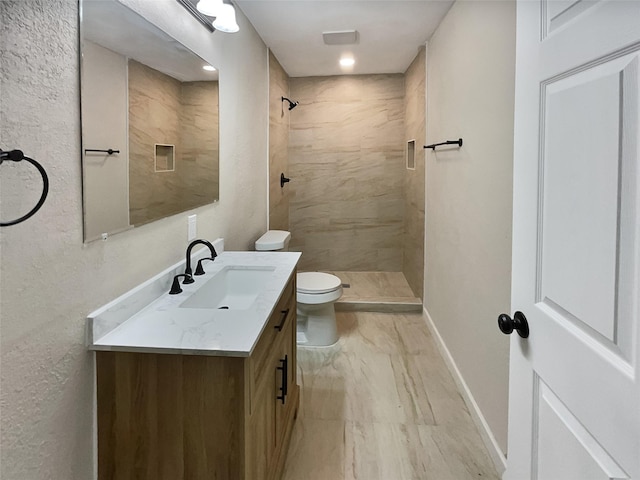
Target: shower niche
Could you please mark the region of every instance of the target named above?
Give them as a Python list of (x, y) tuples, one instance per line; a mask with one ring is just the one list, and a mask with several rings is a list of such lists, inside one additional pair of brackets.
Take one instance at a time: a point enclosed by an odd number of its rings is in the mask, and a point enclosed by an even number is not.
[(155, 168), (155, 172), (169, 172), (175, 170), (175, 146), (167, 144), (155, 144), (154, 155), (155, 162), (154, 163)]
[(409, 140), (407, 143), (407, 149), (406, 168), (409, 170), (415, 170), (415, 140)]

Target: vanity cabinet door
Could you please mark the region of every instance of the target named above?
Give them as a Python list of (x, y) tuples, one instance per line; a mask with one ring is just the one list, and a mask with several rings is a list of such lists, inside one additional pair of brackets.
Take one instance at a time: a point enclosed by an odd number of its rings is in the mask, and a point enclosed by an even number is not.
[(296, 387), (295, 380), (295, 350), (293, 349), (291, 340), (295, 326), (295, 322), (288, 322), (286, 330), (282, 332), (284, 335), (278, 349), (279, 353), (279, 361), (281, 370), (278, 370), (276, 374), (276, 381), (278, 397), (276, 404), (276, 415), (275, 419), (276, 429), (276, 446), (279, 448), (283, 440), (289, 412), (294, 405), (294, 400), (297, 400), (297, 396), (293, 395), (293, 391)]
[[(282, 388), (288, 377), (283, 377), (283, 340), (291, 334), (292, 317), (295, 316), (293, 281), (289, 281), (249, 361), (250, 417), (247, 438), (247, 463), (246, 476), (247, 480), (271, 480), (277, 476), (277, 460), (279, 456), (279, 447), (281, 427), (277, 426), (279, 397), (283, 396)], [(293, 314), (291, 308), (292, 302), (294, 306)]]
[(268, 324), (267, 329), (254, 351), (255, 355), (251, 362), (251, 384), (253, 388), (250, 403), (251, 418), (249, 424), (247, 457), (247, 480), (274, 480), (279, 478), (286, 454), (286, 448), (293, 420), (294, 411), (298, 404), (298, 394), (296, 382), (296, 356), (295, 331), (296, 325), (295, 282), (291, 279)]
[(282, 370), (278, 370), (275, 379), (276, 391), (281, 397), (282, 393), (281, 389), (286, 379), (286, 394), (283, 401), (277, 398), (275, 408), (275, 436), (276, 440), (274, 476), (272, 480), (278, 479), (284, 467), (294, 422), (296, 417), (299, 403), (299, 389), (297, 385), (297, 368), (296, 319), (296, 307), (295, 298), (292, 298), (290, 305), (290, 314), (282, 334), (277, 352), (281, 367), (286, 359), (286, 376)]
[(270, 473), (273, 467), (273, 460), (275, 449), (275, 410), (276, 396), (275, 383), (268, 381), (260, 382), (260, 388), (256, 395), (253, 410), (249, 424), (249, 433), (247, 439), (247, 466), (246, 471), (248, 480), (266, 480), (270, 478)]
[(258, 391), (258, 385), (268, 376), (271, 378), (274, 366), (278, 362), (277, 345), (281, 340), (288, 324), (290, 324), (292, 315), (295, 315), (295, 298), (294, 281), (292, 278), (285, 288), (249, 360), (250, 364), (250, 389), (252, 393), (251, 398), (251, 410), (253, 413), (255, 393)]

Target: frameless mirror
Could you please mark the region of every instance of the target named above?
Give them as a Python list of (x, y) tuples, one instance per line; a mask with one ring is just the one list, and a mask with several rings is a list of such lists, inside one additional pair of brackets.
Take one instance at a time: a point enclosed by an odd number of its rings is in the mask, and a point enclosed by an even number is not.
[(81, 95), (84, 239), (88, 242), (216, 201), (219, 195), (219, 155), (218, 72), (204, 60), (132, 10), (115, 0), (81, 0)]

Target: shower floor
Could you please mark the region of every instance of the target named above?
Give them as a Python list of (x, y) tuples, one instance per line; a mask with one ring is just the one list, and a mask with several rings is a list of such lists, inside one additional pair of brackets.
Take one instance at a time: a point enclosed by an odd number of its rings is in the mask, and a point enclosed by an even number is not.
[(331, 273), (339, 277), (343, 284), (343, 296), (335, 303), (336, 311), (367, 311), (397, 313), (422, 311), (422, 300), (415, 296), (402, 272), (356, 272), (332, 271)]

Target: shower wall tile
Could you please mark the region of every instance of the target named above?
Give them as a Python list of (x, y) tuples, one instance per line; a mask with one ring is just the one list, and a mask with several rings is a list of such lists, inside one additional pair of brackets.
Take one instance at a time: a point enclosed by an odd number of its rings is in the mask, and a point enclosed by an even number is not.
[(405, 73), (405, 143), (410, 140), (415, 140), (415, 170), (405, 170), (403, 191), (404, 195), (404, 213), (403, 265), (402, 270), (416, 297), (423, 298), (424, 256), (425, 187), (425, 155), (423, 147), (426, 133), (426, 108), (425, 95), (426, 73), (426, 61), (425, 50), (423, 47)]
[(291, 96), (301, 104), (290, 116), (289, 158), (292, 181), (289, 215), (292, 238), (290, 249), (304, 252), (299, 267), (304, 270), (400, 271), (402, 267), (405, 200), (402, 191), (404, 184), (404, 75), (364, 75), (352, 76), (291, 78), (290, 82)]
[(288, 178), (292, 176), (289, 166), (288, 156), (289, 132), (289, 121), (291, 113), (281, 97), (290, 98), (289, 85), (289, 77), (273, 54), (269, 51), (269, 197), (269, 229), (289, 230), (289, 206), (291, 191), (291, 184), (285, 184), (283, 189), (280, 184), (280, 176), (282, 172)]

